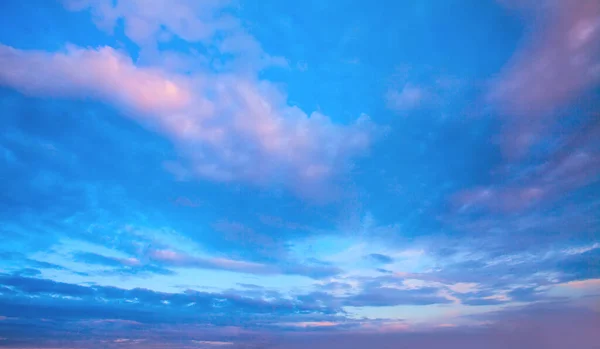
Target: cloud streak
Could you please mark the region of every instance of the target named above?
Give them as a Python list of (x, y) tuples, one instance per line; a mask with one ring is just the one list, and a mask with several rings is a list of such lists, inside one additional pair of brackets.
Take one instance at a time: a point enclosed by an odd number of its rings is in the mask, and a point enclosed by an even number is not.
[(489, 97), (510, 120), (502, 140), (506, 155), (512, 157), (525, 155), (529, 148), (540, 140), (540, 135), (547, 124), (557, 118), (557, 112), (571, 103), (576, 102), (577, 98), (600, 82), (600, 5), (595, 0), (585, 0), (576, 2), (561, 0), (557, 1), (544, 1), (542, 6), (534, 5), (531, 15), (536, 21), (531, 36), (527, 38), (494, 84)]

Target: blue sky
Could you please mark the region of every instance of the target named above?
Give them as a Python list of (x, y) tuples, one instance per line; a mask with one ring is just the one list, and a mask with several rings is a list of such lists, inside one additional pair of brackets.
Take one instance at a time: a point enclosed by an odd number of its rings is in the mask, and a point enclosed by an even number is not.
[(357, 1), (133, 0), (35, 0), (2, 2), (0, 40), (0, 348), (305, 348), (363, 348), (401, 345), (434, 348), (511, 347), (589, 347), (598, 339), (600, 280), (600, 5), (596, 0), (564, 1), (468, 0), (376, 2)]

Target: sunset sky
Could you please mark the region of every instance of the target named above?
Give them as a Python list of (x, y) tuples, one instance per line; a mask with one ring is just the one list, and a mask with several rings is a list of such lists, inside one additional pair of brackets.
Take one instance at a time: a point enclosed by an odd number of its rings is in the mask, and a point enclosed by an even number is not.
[(4, 0), (0, 6), (0, 348), (160, 348), (369, 349), (592, 348), (600, 342), (600, 153), (600, 0), (404, 0), (400, 1), (168, 0)]

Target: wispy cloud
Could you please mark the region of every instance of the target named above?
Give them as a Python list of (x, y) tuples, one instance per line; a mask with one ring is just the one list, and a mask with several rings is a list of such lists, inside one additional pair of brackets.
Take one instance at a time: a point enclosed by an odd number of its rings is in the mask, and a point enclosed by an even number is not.
[(503, 137), (504, 152), (509, 156), (521, 156), (527, 153), (529, 148), (540, 141), (540, 134), (561, 113), (560, 109), (577, 100), (580, 95), (600, 83), (600, 38), (600, 7), (596, 1), (542, 1), (541, 6), (530, 2), (531, 18), (537, 20), (531, 32), (492, 87), (489, 98), (497, 104), (502, 113), (509, 117), (510, 123)]

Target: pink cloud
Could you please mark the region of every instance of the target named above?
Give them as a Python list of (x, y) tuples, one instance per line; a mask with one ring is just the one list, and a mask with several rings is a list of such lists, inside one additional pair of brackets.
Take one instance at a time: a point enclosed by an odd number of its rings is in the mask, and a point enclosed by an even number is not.
[(380, 333), (385, 333), (406, 332), (410, 330), (410, 326), (406, 323), (401, 321), (376, 321), (374, 322), (368, 322), (362, 323), (359, 330), (355, 330), (356, 333), (373, 333), (371, 332)]
[[(431, 349), (435, 348), (462, 349), (477, 349), (482, 348), (497, 349), (512, 348), (519, 349), (542, 348), (546, 349), (583, 348), (593, 348), (600, 339), (600, 334), (597, 329), (600, 323), (598, 313), (582, 309), (572, 310), (555, 310), (550, 307), (546, 309), (509, 309), (490, 316), (494, 321), (481, 320), (479, 326), (461, 326), (453, 327), (446, 324), (436, 328), (416, 328), (408, 330), (388, 331), (349, 331), (342, 334), (335, 332), (318, 333), (308, 336), (304, 333), (291, 333), (284, 336), (272, 347), (279, 349), (299, 349), (303, 348), (322, 349), (334, 348), (355, 349), (378, 348), (416, 348)], [(377, 325), (375, 319), (372, 324)]]
[(234, 344), (233, 342), (217, 341), (203, 341), (193, 340), (192, 342), (196, 344), (207, 346), (230, 346)]
[[(189, 0), (62, 0), (67, 9), (73, 11), (89, 11), (97, 27), (112, 34), (118, 23), (123, 23), (125, 35), (140, 47), (139, 61), (143, 63), (157, 64), (174, 69), (185, 67), (195, 67), (199, 65), (221, 71), (237, 71), (247, 73), (252, 73), (269, 66), (287, 67), (287, 62), (284, 58), (271, 56), (265, 52), (259, 42), (245, 30), (239, 20), (232, 15), (236, 12), (235, 0), (205, 0), (201, 1)], [(164, 52), (158, 50), (158, 43), (171, 41), (174, 37), (189, 42), (200, 43), (211, 46), (211, 50), (216, 50), (221, 54), (231, 55), (237, 59), (223, 61), (219, 59), (213, 60), (207, 56), (196, 53), (191, 61), (189, 56), (181, 55), (171, 51)]]
[(192, 256), (187, 254), (170, 250), (153, 250), (148, 255), (149, 258), (154, 261), (164, 263), (171, 266), (204, 268), (209, 269), (218, 269), (245, 273), (268, 274), (274, 274), (278, 273), (278, 269), (264, 264), (233, 260), (224, 258), (205, 258)]
[(600, 290), (600, 279), (587, 279), (589, 280), (576, 281), (572, 281), (564, 284), (564, 286), (571, 288), (577, 289), (592, 290)]
[(457, 325), (449, 323), (444, 323), (446, 324), (441, 324), (436, 327), (443, 328), (453, 328), (457, 327)]
[(486, 188), (481, 187), (467, 189), (454, 194), (451, 201), (457, 209), (462, 210), (484, 207), (492, 211), (509, 212), (517, 212), (536, 207), (541, 204), (553, 202), (567, 193), (589, 185), (599, 178), (600, 172), (600, 156), (592, 150), (587, 148), (591, 144), (575, 144), (576, 150), (569, 149), (555, 154), (543, 164), (530, 166), (528, 175), (524, 176), (517, 184), (509, 186), (498, 186)]
[(503, 2), (512, 7), (528, 9), (530, 18), (536, 19), (532, 33), (513, 57), (493, 85), (490, 98), (511, 121), (506, 130), (502, 140), (507, 156), (521, 156), (539, 138), (539, 134), (548, 123), (541, 120), (555, 118), (556, 110), (571, 103), (579, 96), (600, 83), (600, 2), (593, 0), (572, 1), (568, 0), (517, 2), (511, 0)]
[(150, 257), (155, 260), (163, 262), (173, 262), (178, 263), (187, 260), (188, 257), (182, 254), (169, 250), (155, 250), (150, 253)]
[(562, 191), (578, 188), (589, 184), (597, 178), (600, 171), (600, 155), (596, 153), (591, 153), (585, 150), (578, 149), (577, 151), (563, 155), (562, 154), (547, 162), (541, 167), (540, 176), (541, 182), (554, 186), (555, 190)]
[(120, 261), (123, 265), (132, 266), (136, 266), (141, 265), (141, 262), (136, 258), (123, 258), (125, 259), (120, 259)]
[(600, 58), (597, 53), (600, 46), (600, 4), (593, 0), (570, 1), (563, 0), (551, 2), (546, 1), (546, 6), (539, 7), (549, 12), (539, 16), (545, 18), (540, 28), (526, 42), (520, 51), (516, 53), (495, 86), (492, 95), (502, 101), (506, 112), (529, 117), (551, 112), (554, 108), (571, 100), (586, 88), (600, 82)]
[(345, 166), (348, 159), (366, 151), (377, 128), (363, 115), (352, 125), (337, 125), (326, 116), (319, 113), (308, 115), (296, 107), (287, 105), (285, 95), (267, 81), (259, 81), (249, 76), (200, 74), (184, 77), (155, 68), (137, 67), (129, 57), (109, 47), (94, 49), (83, 49), (70, 46), (63, 52), (24, 51), (0, 45), (0, 85), (9, 86), (29, 95), (71, 98), (90, 98), (114, 104), (122, 109), (125, 115), (171, 139), (184, 157), (180, 162), (168, 166), (176, 170), (180, 179), (200, 177), (218, 181), (245, 181), (260, 185), (274, 183), (286, 185), (302, 195), (317, 195), (324, 191), (324, 184)]
[[(182, 82), (170, 79), (157, 70), (136, 68), (128, 57), (109, 47), (104, 47), (97, 50), (82, 49), (68, 45), (65, 52), (51, 53), (40, 51), (23, 51), (0, 44), (0, 51), (3, 67), (0, 73), (3, 84), (12, 86), (29, 94), (59, 97), (95, 97), (123, 103), (140, 111), (149, 112), (155, 110), (176, 111), (188, 105), (191, 97), (188, 88), (184, 87)], [(48, 69), (36, 66), (37, 64), (46, 65)]]
[(536, 187), (524, 187), (520, 188), (516, 187), (508, 187), (499, 189), (483, 188), (468, 189), (460, 192), (454, 195), (453, 201), (459, 210), (466, 210), (475, 207), (485, 207), (491, 210), (507, 212), (517, 211), (529, 208), (540, 202), (546, 194), (544, 189)]
[(334, 267), (314, 265), (305, 265), (296, 263), (292, 261), (282, 262), (277, 265), (258, 263), (247, 261), (224, 258), (206, 257), (198, 257), (182, 252), (164, 249), (165, 250), (152, 250), (147, 253), (146, 257), (151, 261), (168, 266), (173, 267), (208, 269), (223, 270), (242, 273), (268, 275), (284, 274), (289, 275), (300, 275), (310, 277), (323, 277), (337, 274), (341, 271)]
[[(504, 119), (499, 141), (507, 162), (493, 173), (502, 179), (510, 178), (518, 179), (509, 185), (491, 186), (487, 188), (471, 188), (455, 194), (451, 200), (459, 209), (483, 207), (493, 211), (520, 212), (542, 204), (554, 202), (567, 193), (585, 187), (600, 178), (600, 156), (598, 152), (598, 138), (600, 131), (595, 115), (580, 115), (589, 122), (573, 132), (563, 125), (559, 136), (549, 139), (544, 139), (559, 117), (564, 117), (560, 111), (576, 102), (600, 84), (600, 2), (593, 0), (572, 1), (566, 0), (521, 1), (511, 0), (497, 0), (509, 9), (522, 11), (524, 18), (530, 20), (529, 34), (492, 85), (488, 100), (495, 104)], [(544, 146), (537, 150), (546, 156), (546, 160), (536, 163), (516, 163), (516, 160), (533, 161), (525, 157), (532, 146), (538, 142)]]
[[(545, 203), (551, 203), (557, 200), (565, 194), (589, 185), (600, 178), (600, 155), (598, 151), (598, 136), (600, 136), (600, 124), (597, 123), (573, 135), (563, 136), (557, 147), (557, 151), (551, 153), (545, 161), (535, 164), (526, 164), (525, 169), (518, 173), (519, 180), (513, 184), (505, 186), (496, 186), (471, 188), (454, 194), (451, 200), (458, 209), (467, 209), (473, 207), (486, 207), (492, 210), (508, 212), (521, 211)], [(517, 167), (509, 163), (495, 171), (494, 174), (503, 178), (511, 176), (511, 168)]]
[(340, 323), (327, 321), (316, 321), (312, 322), (303, 322), (285, 323), (280, 325), (288, 326), (305, 328), (324, 327), (332, 327), (340, 325)]
[(228, 0), (205, 0), (201, 1), (187, 0), (82, 0), (61, 0), (68, 10), (75, 11), (90, 10), (94, 21), (98, 27), (109, 32), (113, 31), (119, 20), (125, 20), (125, 34), (139, 45), (146, 45), (155, 43), (159, 38), (171, 35), (176, 35), (187, 41), (201, 41), (209, 39), (218, 31), (234, 28), (239, 24), (229, 16), (221, 15), (219, 10), (232, 1)]

